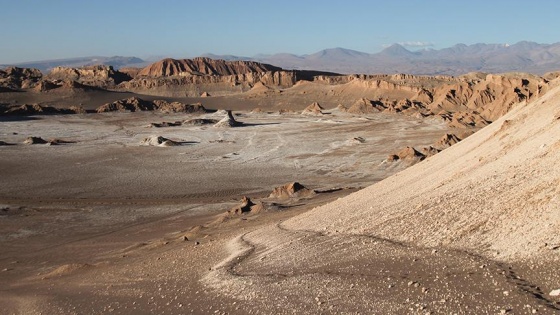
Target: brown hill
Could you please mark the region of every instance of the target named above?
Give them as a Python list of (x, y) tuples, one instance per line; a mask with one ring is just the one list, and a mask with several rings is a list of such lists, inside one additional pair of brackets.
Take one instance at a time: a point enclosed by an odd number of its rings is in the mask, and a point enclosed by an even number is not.
[(267, 64), (249, 61), (234, 61), (216, 60), (208, 58), (200, 57), (192, 59), (174, 59), (168, 58), (154, 63), (144, 68), (138, 72), (138, 76), (156, 77), (169, 76), (191, 76), (206, 75), (225, 76), (252, 73), (260, 73), (272, 71), (279, 71), (283, 69)]

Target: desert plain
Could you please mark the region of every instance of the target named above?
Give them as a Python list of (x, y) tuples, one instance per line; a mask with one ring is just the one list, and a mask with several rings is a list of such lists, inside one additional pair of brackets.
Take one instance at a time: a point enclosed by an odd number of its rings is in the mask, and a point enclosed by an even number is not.
[(368, 76), (284, 70), (268, 65), (201, 58), (193, 60), (164, 60), (142, 69), (114, 69), (102, 66), (77, 69), (56, 68), (48, 75), (20, 68), (2, 71), (0, 131), (0, 309), (3, 314), (552, 314), (560, 312), (560, 276), (556, 270), (560, 259), (560, 231), (558, 154), (560, 92), (555, 73), (545, 75), (472, 73), (461, 77), (393, 75)]

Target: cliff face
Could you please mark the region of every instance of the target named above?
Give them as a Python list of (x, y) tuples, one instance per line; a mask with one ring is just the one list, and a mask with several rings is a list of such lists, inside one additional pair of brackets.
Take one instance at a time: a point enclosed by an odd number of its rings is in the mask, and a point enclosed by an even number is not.
[(282, 70), (281, 68), (266, 64), (249, 61), (232, 61), (216, 60), (202, 57), (191, 59), (182, 59), (178, 60), (169, 58), (159, 61), (150, 65), (139, 71), (138, 76), (153, 77), (182, 76), (196, 76), (205, 75), (224, 76), (239, 75), (251, 73), (260, 73), (272, 71), (278, 71)]
[(133, 91), (152, 95), (180, 97), (186, 96), (195, 97), (208, 93), (214, 96), (245, 92), (258, 83), (284, 88), (294, 85), (297, 80), (297, 75), (292, 71), (284, 71), (280, 68), (270, 65), (248, 61), (233, 61), (215, 60), (208, 58), (183, 59), (179, 60), (167, 58), (154, 63), (138, 71), (124, 70), (135, 78), (130, 81), (121, 83), (118, 87), (119, 90)]
[(357, 94), (351, 90), (368, 93), (375, 90), (376, 97), (368, 99), (363, 97), (354, 103), (350, 103), (340, 109), (353, 114), (362, 114), (374, 112), (384, 112), (399, 113), (416, 116), (433, 116), (441, 119), (453, 127), (483, 127), (511, 110), (517, 104), (524, 104), (533, 100), (547, 91), (549, 87), (548, 80), (540, 77), (527, 74), (512, 73), (498, 75), (480, 74), (457, 77), (441, 76), (437, 77), (404, 75), (378, 76), (361, 76), (317, 77), (315, 82), (344, 87), (343, 93), (350, 93)]
[(54, 81), (75, 81), (86, 85), (106, 88), (114, 86), (122, 82), (127, 81), (132, 79), (129, 75), (113, 69), (112, 66), (98, 65), (96, 66), (89, 66), (78, 68), (55, 67), (46, 77), (46, 79)]
[(435, 88), (430, 91), (433, 101), (427, 104), (427, 108), (433, 113), (466, 111), (467, 112), (473, 112), (488, 121), (493, 121), (507, 113), (515, 104), (532, 101), (548, 90), (548, 81), (540, 77), (524, 74), (513, 74), (493, 75), (489, 74), (482, 78), (458, 78), (456, 82), (445, 84)]
[(215, 75), (164, 76), (160, 77), (144, 77), (139, 75), (133, 80), (121, 83), (118, 87), (121, 90), (139, 92), (152, 95), (180, 97), (184, 96), (197, 97), (206, 92), (214, 96), (246, 92), (253, 86), (260, 82), (266, 85), (284, 88), (291, 87), (296, 83), (297, 77), (295, 73), (291, 71), (273, 71), (269, 72), (252, 72), (241, 74), (219, 76)]

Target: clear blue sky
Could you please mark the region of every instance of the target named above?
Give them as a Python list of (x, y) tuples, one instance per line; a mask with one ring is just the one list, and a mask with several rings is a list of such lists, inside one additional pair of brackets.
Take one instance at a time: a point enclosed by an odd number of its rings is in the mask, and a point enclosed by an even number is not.
[(560, 42), (560, 1), (554, 0), (521, 1), (517, 0), (388, 0), (380, 1), (276, 0), (196, 0), (171, 1), (119, 0), (0, 0), (0, 63), (6, 63), (98, 55), (105, 56), (152, 56), (193, 57), (204, 53), (227, 54), (246, 56), (284, 52), (299, 54), (310, 54), (326, 48), (342, 47), (371, 53), (380, 51), (384, 46), (394, 43), (411, 44), (407, 48), (414, 49), (414, 45), (427, 45), (436, 49), (448, 47), (458, 43), (513, 43), (524, 40), (546, 43)]

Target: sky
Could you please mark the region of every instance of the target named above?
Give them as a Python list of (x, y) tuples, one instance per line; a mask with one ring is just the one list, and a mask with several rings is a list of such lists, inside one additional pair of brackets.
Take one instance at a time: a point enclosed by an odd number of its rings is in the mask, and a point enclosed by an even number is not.
[(394, 43), (399, 43), (411, 50), (425, 48), (441, 49), (458, 44), (492, 43), (511, 44), (524, 40), (547, 44), (559, 42), (560, 0), (520, 0), (384, 0), (321, 0), (259, 0), (176, 0), (133, 0), (0, 0), (0, 64), (90, 56), (134, 56), (142, 58), (170, 57), (187, 58), (209, 53), (224, 55), (250, 56), (279, 53), (311, 54), (323, 49), (339, 47), (370, 53), (375, 53)]

